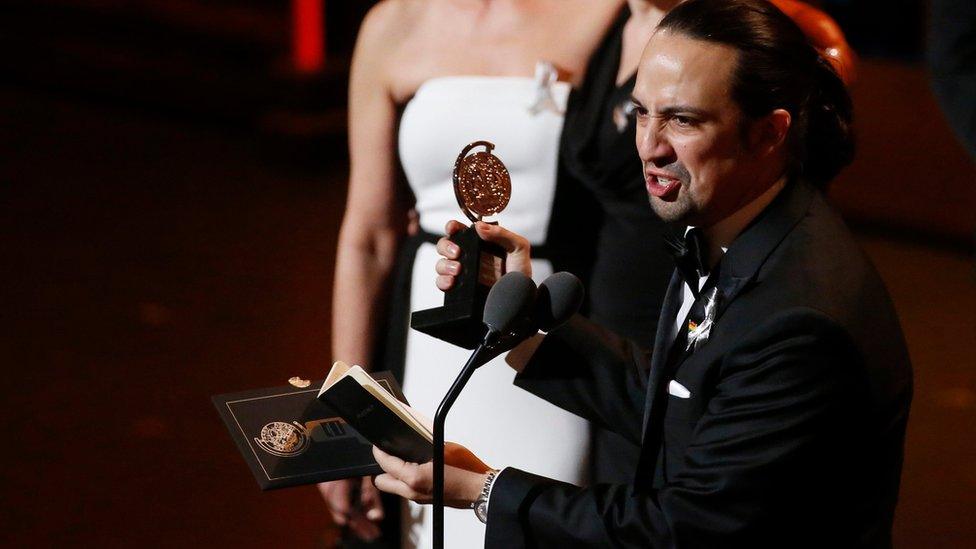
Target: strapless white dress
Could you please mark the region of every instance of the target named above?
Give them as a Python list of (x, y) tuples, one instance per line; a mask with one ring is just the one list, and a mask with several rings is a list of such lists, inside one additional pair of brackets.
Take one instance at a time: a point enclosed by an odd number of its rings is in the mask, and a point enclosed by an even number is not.
[[(541, 65), (535, 77), (442, 76), (425, 82), (403, 110), (399, 131), (399, 152), (404, 171), (415, 196), (420, 225), (428, 234), (442, 234), (447, 220), (465, 220), (454, 197), (452, 174), (455, 158), (466, 144), (482, 139), (496, 144), (494, 152), (505, 164), (512, 177), (511, 203), (496, 219), (504, 226), (528, 238), (533, 245), (545, 244), (555, 190), (558, 145), (570, 85), (554, 81), (554, 71)], [(512, 466), (576, 484), (583, 480), (589, 439), (588, 422), (513, 386), (514, 371), (500, 357), (476, 371), (449, 414), (445, 432), (446, 439), (465, 445), (492, 467)], [(403, 390), (412, 406), (431, 418), (470, 352), (412, 330), (407, 335)], [(439, 258), (432, 243), (423, 243), (415, 256), (411, 280), (410, 311), (415, 311), (443, 305), (443, 294), (434, 286), (434, 265)], [(469, 548), (483, 547), (485, 528), (470, 510), (445, 510), (445, 546)], [(431, 508), (410, 503), (403, 514), (403, 547), (423, 548), (432, 546)], [(538, 283), (553, 272), (549, 261), (533, 259), (533, 276)]]

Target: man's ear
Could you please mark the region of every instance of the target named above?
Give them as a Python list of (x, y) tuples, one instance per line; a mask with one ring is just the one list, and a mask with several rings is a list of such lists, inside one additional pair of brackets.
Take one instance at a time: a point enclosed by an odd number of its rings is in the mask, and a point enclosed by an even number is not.
[(767, 115), (753, 122), (749, 134), (749, 141), (750, 149), (764, 156), (774, 155), (784, 147), (792, 121), (790, 113), (784, 109), (776, 109)]

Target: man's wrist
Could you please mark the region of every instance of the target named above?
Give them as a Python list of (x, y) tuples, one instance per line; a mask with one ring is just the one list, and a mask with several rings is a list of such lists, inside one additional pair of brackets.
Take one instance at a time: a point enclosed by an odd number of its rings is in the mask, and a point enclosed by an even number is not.
[(487, 519), (488, 507), (491, 491), (494, 485), (495, 479), (500, 471), (496, 470), (492, 470), (485, 474), (483, 483), (477, 499), (472, 506), (476, 516), (483, 523), (487, 523)]
[(474, 507), (482, 493), (483, 489), (491, 471), (478, 475), (466, 488), (465, 501), (468, 501), (470, 508)]

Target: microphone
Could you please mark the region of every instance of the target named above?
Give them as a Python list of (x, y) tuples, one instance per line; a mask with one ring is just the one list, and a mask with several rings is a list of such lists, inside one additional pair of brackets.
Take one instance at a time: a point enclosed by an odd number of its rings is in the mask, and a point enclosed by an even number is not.
[(578, 278), (567, 272), (556, 273), (548, 277), (537, 290), (535, 283), (527, 276), (519, 272), (509, 272), (501, 277), (492, 287), (486, 299), (482, 320), (488, 329), (483, 341), (473, 352), (438, 408), (434, 418), (433, 439), (433, 549), (443, 549), (444, 545), (444, 428), (447, 414), (475, 369), (517, 344), (540, 329), (548, 331), (562, 324), (578, 310), (583, 298), (583, 287)]
[(483, 340), (473, 352), (439, 406), (435, 415), (433, 425), (433, 513), (434, 549), (443, 549), (444, 545), (443, 529), (444, 519), (444, 428), (447, 414), (475, 369), (481, 366), (499, 354), (495, 345), (521, 321), (530, 314), (535, 300), (536, 285), (530, 278), (519, 272), (511, 272), (502, 276), (492, 287), (486, 299), (483, 316), (483, 321), (488, 329)]
[(529, 277), (520, 272), (514, 271), (502, 276), (492, 287), (486, 299), (483, 316), (483, 322), (488, 328), (488, 332), (482, 345), (489, 346), (503, 335), (513, 330), (519, 322), (530, 316), (536, 299), (536, 285)]
[(568, 272), (559, 272), (551, 275), (540, 284), (536, 298), (533, 314), (534, 323), (537, 329), (547, 332), (560, 326), (578, 311), (584, 296), (583, 284), (576, 276)]
[(514, 347), (540, 330), (548, 332), (560, 326), (578, 311), (584, 296), (584, 287), (576, 276), (567, 272), (559, 272), (551, 275), (539, 285), (531, 311), (515, 322), (513, 327), (489, 345), (490, 355), (485, 362)]

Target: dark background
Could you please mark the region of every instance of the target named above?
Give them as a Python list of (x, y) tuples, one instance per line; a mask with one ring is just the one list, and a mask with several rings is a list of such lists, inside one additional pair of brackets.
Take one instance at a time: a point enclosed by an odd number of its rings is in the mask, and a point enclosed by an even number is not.
[[(292, 47), (292, 4), (281, 0), (12, 0), (0, 7), (0, 359), (4, 374), (4, 439), (0, 472), (0, 545), (24, 547), (71, 546), (167, 547), (180, 545), (322, 547), (334, 536), (314, 488), (261, 493), (208, 401), (211, 394), (281, 384), (290, 376), (322, 377), (331, 362), (329, 347), (330, 293), (334, 252), (348, 172), (344, 109), (349, 53), (368, 0), (325, 1), (326, 57), (322, 70), (296, 71)], [(962, 547), (976, 537), (976, 337), (973, 238), (976, 228), (976, 171), (933, 99), (924, 65), (926, 5), (917, 0), (879, 2), (824, 1), (862, 56), (854, 92), (860, 137), (858, 159), (834, 185), (832, 195), (881, 271), (895, 299), (916, 368), (916, 386), (895, 535), (897, 547)]]

